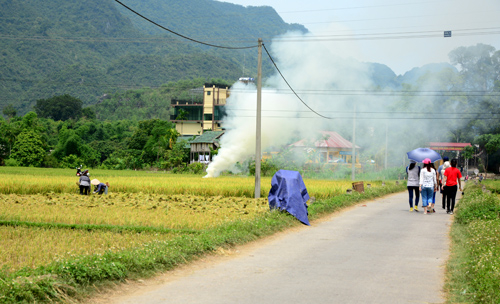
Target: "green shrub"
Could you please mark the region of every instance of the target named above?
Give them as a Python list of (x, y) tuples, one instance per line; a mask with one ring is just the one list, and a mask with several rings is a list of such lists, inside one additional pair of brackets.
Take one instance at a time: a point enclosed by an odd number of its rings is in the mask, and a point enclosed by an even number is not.
[(70, 154), (70, 155), (63, 157), (63, 158), (59, 165), (60, 165), (61, 168), (75, 168), (80, 166), (83, 162), (82, 160), (75, 155), (74, 154)]
[(466, 194), (462, 199), (456, 209), (455, 217), (455, 221), (460, 224), (467, 224), (475, 220), (491, 220), (500, 218), (500, 201), (496, 195), (484, 193), (483, 192), (480, 186), (467, 187)]
[(13, 159), (10, 158), (5, 160), (5, 165), (11, 167), (15, 167), (19, 166), (19, 163), (14, 159)]
[(187, 168), (190, 173), (197, 174), (201, 174), (203, 171), (204, 167), (202, 163), (198, 162), (195, 162), (188, 165)]

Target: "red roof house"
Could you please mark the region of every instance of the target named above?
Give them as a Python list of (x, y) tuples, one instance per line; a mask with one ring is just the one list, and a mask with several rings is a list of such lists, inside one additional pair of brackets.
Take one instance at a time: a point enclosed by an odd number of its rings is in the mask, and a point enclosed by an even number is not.
[[(335, 162), (339, 160), (343, 160), (346, 162), (350, 161), (351, 156), (352, 152), (352, 143), (344, 138), (336, 132), (332, 131), (319, 131), (324, 139), (316, 140), (314, 143), (314, 150), (320, 153), (321, 157), (321, 162)], [(312, 148), (308, 143), (308, 139), (303, 139), (290, 145), (291, 147), (302, 148)], [(356, 145), (357, 151), (360, 147)], [(360, 159), (356, 159), (357, 163)]]

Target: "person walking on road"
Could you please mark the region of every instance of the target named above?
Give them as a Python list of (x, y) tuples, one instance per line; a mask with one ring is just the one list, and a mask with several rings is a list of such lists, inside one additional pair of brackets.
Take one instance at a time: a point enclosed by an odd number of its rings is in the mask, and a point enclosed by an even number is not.
[(445, 210), (446, 208), (446, 200), (447, 194), (446, 189), (447, 189), (444, 183), (443, 182), (444, 175), (443, 175), (445, 170), (449, 167), (451, 166), (448, 157), (443, 157), (443, 159), (444, 163), (438, 167), (439, 181), (440, 191), (442, 195), (442, 209)]
[(424, 214), (431, 214), (427, 212), (428, 206), (432, 204), (432, 200), (433, 194), (437, 189), (437, 183), (436, 174), (435, 170), (431, 168), (431, 159), (427, 158), (423, 160), (424, 168), (422, 169), (420, 174), (419, 189), (422, 195), (422, 205), (424, 209)]
[(453, 214), (454, 209), (457, 190), (457, 183), (460, 191), (462, 191), (461, 182), (462, 174), (461, 176), (460, 170), (456, 169), (457, 163), (457, 159), (451, 159), (451, 167), (447, 168), (444, 173), (444, 178), (445, 184), (447, 188), (447, 214)]
[[(432, 203), (429, 205), (428, 212), (435, 213), (435, 209), (434, 209), (436, 197), (436, 194), (437, 190), (434, 190), (432, 194)], [(437, 174), (434, 164), (434, 163), (431, 162), (430, 164), (432, 171), (433, 169), (436, 173), (436, 178), (438, 173)], [(438, 183), (436, 183), (436, 188), (438, 185)]]
[[(415, 161), (411, 160), (410, 165), (406, 168), (406, 172), (408, 177), (407, 187), (409, 194), (409, 198), (410, 212), (414, 211), (414, 210), (418, 212), (418, 205), (420, 196), (419, 193), (419, 177), (421, 169), (419, 166), (417, 166)], [(415, 207), (413, 207), (413, 199), (415, 193)]]

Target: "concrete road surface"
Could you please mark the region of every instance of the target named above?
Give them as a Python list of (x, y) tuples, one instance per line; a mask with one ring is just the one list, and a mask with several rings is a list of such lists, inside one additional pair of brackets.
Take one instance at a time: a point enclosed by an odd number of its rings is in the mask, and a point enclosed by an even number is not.
[[(449, 238), (448, 233), (452, 218), (437, 204), (437, 213), (426, 215), (421, 212), (409, 212), (408, 194), (404, 192), (360, 204), (327, 219), (282, 235), (237, 256), (219, 263), (194, 270), (190, 273), (144, 291), (139, 288), (132, 294), (113, 298), (112, 303), (177, 303), (181, 304), (196, 303), (210, 304), (235, 303), (287, 303), (443, 303), (444, 266), (448, 257)], [(437, 202), (441, 199), (438, 193)]]

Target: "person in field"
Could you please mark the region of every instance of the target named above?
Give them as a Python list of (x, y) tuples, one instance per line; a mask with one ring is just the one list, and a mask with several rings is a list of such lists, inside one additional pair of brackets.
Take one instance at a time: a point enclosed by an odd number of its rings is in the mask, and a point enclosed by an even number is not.
[(428, 211), (428, 206), (433, 204), (432, 203), (433, 192), (437, 191), (437, 183), (436, 174), (435, 170), (431, 166), (431, 159), (427, 158), (423, 160), (424, 168), (421, 170), (419, 182), (419, 189), (421, 193), (422, 197), (422, 205), (424, 209), (424, 214), (429, 214)]
[[(410, 212), (414, 211), (414, 210), (418, 212), (418, 208), (419, 198), (420, 197), (418, 189), (419, 183), (419, 177), (421, 169), (419, 166), (417, 166), (415, 161), (411, 160), (410, 165), (406, 168), (406, 172), (408, 177), (407, 187), (409, 195), (409, 198)], [(415, 207), (413, 207), (413, 199), (415, 193)]]
[(103, 193), (107, 195), (108, 193), (109, 183), (102, 183), (98, 180), (96, 179), (94, 179), (90, 182), (95, 186), (93, 194), (97, 194), (102, 195)]
[(457, 190), (457, 183), (460, 191), (462, 191), (461, 180), (462, 176), (460, 170), (456, 168), (457, 164), (457, 159), (451, 159), (451, 167), (447, 168), (444, 173), (444, 182), (447, 187), (448, 192), (447, 195), (447, 214), (453, 214), (454, 209)]
[(78, 182), (80, 190), (80, 195), (88, 195), (90, 192), (90, 179), (88, 175), (88, 170), (84, 170), (80, 175), (79, 182)]

